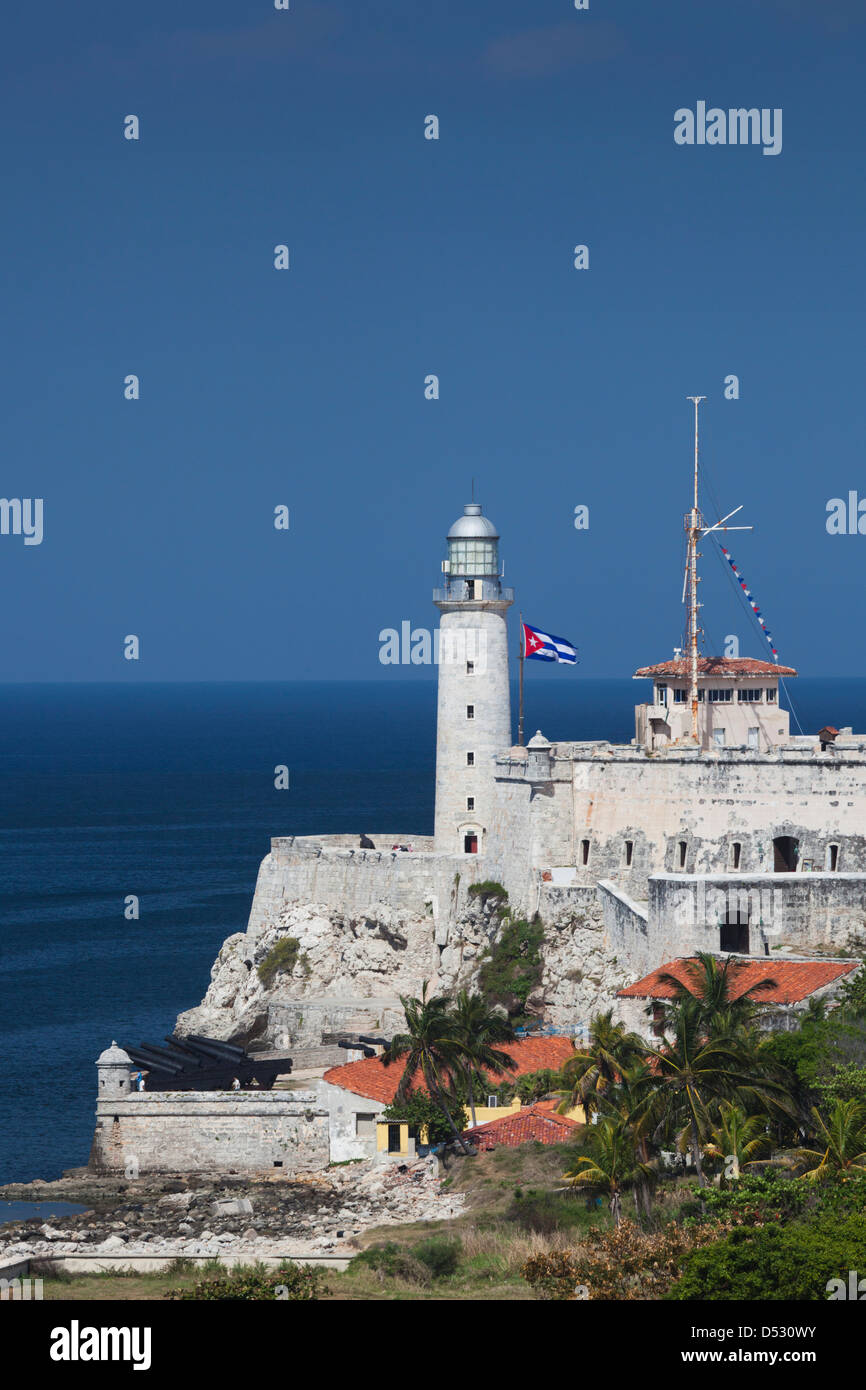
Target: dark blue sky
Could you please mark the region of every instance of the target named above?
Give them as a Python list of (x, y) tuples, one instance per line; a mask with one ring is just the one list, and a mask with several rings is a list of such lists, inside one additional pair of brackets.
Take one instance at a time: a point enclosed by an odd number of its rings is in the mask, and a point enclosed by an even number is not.
[[(555, 678), (622, 674), (668, 655), (681, 634), (682, 514), (690, 503), (691, 393), (703, 393), (706, 470), (725, 511), (742, 502), (754, 530), (729, 544), (772, 628), (781, 659), (808, 674), (866, 674), (861, 617), (866, 536), (828, 536), (826, 501), (866, 487), (863, 447), (864, 178), (866, 11), (861, 0), (737, 0), (709, 6), (690, 0), (593, 0), (587, 13), (565, 0), (294, 0), (287, 14), (267, 0), (152, 0), (147, 5), (47, 0), (3, 19), (3, 496), (45, 498), (44, 543), (0, 535), (0, 681), (380, 678), (379, 629), (436, 622), (431, 602), (449, 525), (469, 496), (470, 479), (501, 532), (508, 579), (527, 618), (579, 643), (582, 665)], [(784, 109), (783, 152), (674, 145), (674, 111), (697, 104)], [(704, 556), (707, 649), (736, 632), (744, 655), (766, 655), (715, 555)], [(122, 660), (125, 634), (140, 635), (142, 660)], [(123, 401), (126, 373), (141, 376), (141, 401)], [(290, 245), (291, 270), (273, 270), (275, 244)], [(140, 116), (141, 140), (123, 140), (123, 116)], [(277, 503), (291, 507), (290, 532), (272, 529)], [(572, 269), (574, 244), (590, 246), (590, 270)], [(426, 114), (440, 116), (441, 140), (423, 140)], [(440, 375), (441, 400), (424, 400), (426, 374)], [(590, 506), (590, 530), (573, 529), (575, 504)], [(739, 375), (740, 400), (723, 399), (726, 374)]]

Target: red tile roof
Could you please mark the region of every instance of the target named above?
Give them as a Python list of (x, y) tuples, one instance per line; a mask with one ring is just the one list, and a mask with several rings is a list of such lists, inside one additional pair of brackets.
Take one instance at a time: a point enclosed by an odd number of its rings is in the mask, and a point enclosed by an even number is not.
[[(700, 657), (698, 661), (698, 676), (731, 678), (739, 676), (797, 676), (796, 669), (769, 662), (747, 658)], [(638, 668), (633, 678), (688, 677), (690, 673), (690, 661), (686, 658), (668, 660), (659, 664)]]
[(501, 1145), (513, 1147), (529, 1142), (539, 1142), (543, 1144), (559, 1144), (567, 1141), (579, 1126), (575, 1121), (555, 1113), (555, 1102), (539, 1102), (512, 1114), (500, 1117), (464, 1131), (464, 1136), (485, 1151)]
[[(817, 990), (854, 971), (862, 964), (859, 960), (805, 961), (734, 958), (729, 971), (729, 995), (732, 1000), (739, 998), (748, 989), (762, 980), (772, 979), (776, 985), (757, 988), (750, 997), (757, 1003), (786, 1004), (800, 1002)], [(675, 998), (676, 991), (672, 984), (662, 981), (660, 976), (671, 975), (692, 987), (694, 976), (689, 967), (699, 964), (694, 958), (680, 958), (661, 966), (642, 979), (618, 992), (618, 997), (668, 999)]]
[[(324, 1081), (384, 1104), (390, 1104), (394, 1099), (404, 1068), (403, 1059), (386, 1066), (380, 1057), (351, 1062), (324, 1072)], [(501, 1049), (511, 1055), (517, 1063), (516, 1071), (492, 1075), (493, 1084), (543, 1069), (559, 1070), (574, 1051), (573, 1043), (569, 1038), (560, 1036), (521, 1039), (505, 1046)], [(417, 1076), (411, 1090), (426, 1089)]]

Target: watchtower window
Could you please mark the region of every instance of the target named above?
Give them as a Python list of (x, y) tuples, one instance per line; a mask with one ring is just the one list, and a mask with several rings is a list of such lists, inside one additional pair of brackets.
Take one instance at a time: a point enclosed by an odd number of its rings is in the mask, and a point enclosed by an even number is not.
[(467, 811), (474, 811), (475, 807), (475, 797), (471, 796), (467, 798)]
[(468, 720), (473, 720), (475, 715), (475, 709), (474, 705), (470, 704), (466, 708), (466, 716)]
[(633, 842), (628, 839), (625, 843), (625, 862), (626, 866), (631, 866), (633, 855)]
[(587, 838), (581, 841), (581, 862), (585, 867), (588, 863), (590, 846), (590, 842)]
[(738, 842), (733, 842), (731, 849), (731, 866), (734, 870), (738, 870), (740, 867), (741, 855), (741, 844)]
[(473, 767), (475, 764), (475, 755), (474, 751), (467, 751), (466, 758), (466, 765), (469, 767)]
[(466, 661), (466, 674), (470, 675), (474, 674), (475, 669), (475, 665), (474, 661)]
[(683, 841), (679, 841), (679, 867), (682, 869), (686, 867), (687, 847), (687, 842)]
[(839, 848), (838, 844), (829, 844), (827, 852), (827, 871), (834, 872), (838, 871), (838, 864)]

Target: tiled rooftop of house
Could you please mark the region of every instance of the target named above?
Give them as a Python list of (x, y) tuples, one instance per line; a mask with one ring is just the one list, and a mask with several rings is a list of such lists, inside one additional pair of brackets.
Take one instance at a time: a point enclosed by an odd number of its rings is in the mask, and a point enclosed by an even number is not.
[(464, 1136), (484, 1151), (502, 1145), (513, 1147), (529, 1142), (539, 1142), (543, 1144), (560, 1144), (568, 1141), (579, 1126), (575, 1120), (556, 1114), (555, 1102), (541, 1102), (524, 1107), (518, 1112), (500, 1117), (464, 1131)]
[[(352, 1061), (324, 1072), (324, 1081), (384, 1104), (390, 1104), (394, 1099), (404, 1068), (404, 1058), (386, 1066), (380, 1057)], [(575, 1050), (571, 1039), (561, 1036), (522, 1039), (504, 1046), (502, 1050), (510, 1054), (518, 1064), (515, 1071), (491, 1076), (493, 1084), (543, 1069), (559, 1070)], [(419, 1075), (413, 1083), (412, 1090), (425, 1089)]]
[[(862, 962), (858, 960), (788, 960), (728, 958), (732, 961), (729, 972), (729, 996), (736, 1000), (752, 986), (764, 981), (774, 981), (755, 989), (750, 997), (758, 1004), (792, 1004), (804, 1000), (817, 990), (856, 970)], [(671, 975), (692, 987), (696, 976), (694, 969), (699, 963), (693, 958), (680, 958), (664, 964), (633, 984), (618, 992), (618, 997), (635, 998), (672, 999), (676, 994), (675, 986), (660, 977)]]
[[(747, 658), (699, 657), (697, 665), (699, 677), (776, 676), (797, 676), (796, 670), (776, 663)], [(677, 658), (653, 665), (640, 668), (635, 672), (635, 678), (647, 678), (670, 677), (687, 678), (690, 674), (690, 662), (688, 658)]]

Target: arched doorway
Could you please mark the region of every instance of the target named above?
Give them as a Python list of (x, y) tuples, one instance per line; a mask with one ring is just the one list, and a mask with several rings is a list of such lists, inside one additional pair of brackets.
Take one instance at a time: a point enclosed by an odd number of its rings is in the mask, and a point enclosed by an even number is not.
[(799, 843), (797, 839), (791, 836), (778, 836), (773, 839), (774, 861), (774, 872), (795, 872), (799, 855)]

